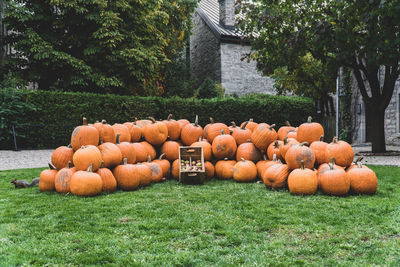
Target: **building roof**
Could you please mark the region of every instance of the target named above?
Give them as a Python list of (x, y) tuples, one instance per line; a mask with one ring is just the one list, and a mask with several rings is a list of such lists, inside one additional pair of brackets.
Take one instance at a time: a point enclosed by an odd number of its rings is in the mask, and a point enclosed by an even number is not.
[(244, 40), (243, 36), (238, 30), (225, 27), (225, 26), (220, 24), (219, 13), (219, 5), (218, 0), (201, 0), (197, 9), (196, 7), (196, 11), (209, 27), (214, 34), (223, 42), (227, 42), (240, 43), (248, 44), (248, 41)]

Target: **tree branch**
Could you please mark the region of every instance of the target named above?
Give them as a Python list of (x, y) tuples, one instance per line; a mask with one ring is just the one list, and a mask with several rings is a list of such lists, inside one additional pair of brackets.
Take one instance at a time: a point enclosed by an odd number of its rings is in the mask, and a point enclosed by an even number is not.
[(371, 99), (368, 95), (368, 94), (366, 90), (364, 82), (362, 78), (361, 73), (359, 68), (353, 68), (353, 72), (357, 81), (357, 84), (362, 96), (365, 103), (370, 104), (372, 100)]
[[(385, 110), (389, 104), (392, 98), (395, 86), (396, 81), (399, 75), (399, 72), (397, 68), (398, 63), (394, 66), (385, 65), (385, 80), (383, 88), (382, 95), (379, 102), (379, 109), (381, 110)], [(392, 67), (392, 71), (390, 71), (391, 66)]]

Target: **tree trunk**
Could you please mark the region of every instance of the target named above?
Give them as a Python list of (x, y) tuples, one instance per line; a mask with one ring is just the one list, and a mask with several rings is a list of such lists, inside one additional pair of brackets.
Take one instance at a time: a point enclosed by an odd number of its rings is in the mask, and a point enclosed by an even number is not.
[(385, 135), (384, 125), (385, 121), (385, 110), (379, 110), (376, 106), (369, 104), (371, 105), (366, 105), (366, 109), (368, 109), (369, 117), (365, 118), (367, 119), (369, 124), (373, 126), (369, 129), (371, 129), (372, 147), (372, 152), (375, 153), (381, 153), (386, 152)]

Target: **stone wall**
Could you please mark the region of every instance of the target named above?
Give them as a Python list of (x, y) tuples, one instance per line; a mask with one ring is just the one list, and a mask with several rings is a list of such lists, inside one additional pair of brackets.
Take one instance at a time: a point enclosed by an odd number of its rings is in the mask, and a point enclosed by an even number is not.
[(193, 30), (192, 34), (190, 38), (190, 64), (191, 70), (197, 80), (197, 87), (202, 83), (205, 78), (209, 77), (217, 83), (221, 83), (221, 66), (220, 43), (217, 37), (213, 33), (196, 11), (193, 17), (193, 22), (195, 26)]
[(253, 93), (275, 94), (273, 87), (274, 83), (274, 79), (261, 75), (256, 68), (256, 62), (252, 61), (248, 63), (247, 60), (241, 60), (245, 54), (250, 52), (250, 47), (238, 44), (222, 43), (221, 46), (221, 84), (225, 89), (225, 93), (230, 95), (233, 94), (241, 95)]

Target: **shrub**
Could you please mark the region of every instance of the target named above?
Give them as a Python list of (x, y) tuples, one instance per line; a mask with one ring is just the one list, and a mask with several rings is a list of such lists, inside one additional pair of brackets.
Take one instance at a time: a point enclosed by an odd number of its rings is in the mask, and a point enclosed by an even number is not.
[(198, 97), (201, 98), (213, 98), (218, 96), (218, 93), (217, 88), (215, 83), (211, 78), (207, 77), (202, 83), (199, 88), (198, 91)]

